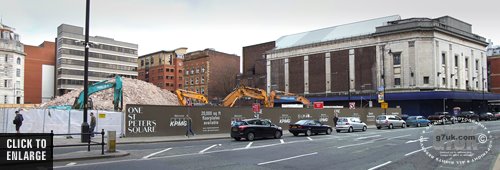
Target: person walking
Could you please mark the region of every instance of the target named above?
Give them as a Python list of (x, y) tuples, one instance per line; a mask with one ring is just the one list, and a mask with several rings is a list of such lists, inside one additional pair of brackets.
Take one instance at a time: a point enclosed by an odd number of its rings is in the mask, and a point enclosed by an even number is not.
[(190, 115), (186, 115), (187, 127), (186, 131), (186, 135), (189, 139), (189, 134), (190, 132), (193, 137), (195, 135), (192, 130), (192, 119), (188, 116)]
[(96, 125), (96, 118), (93, 113), (92, 111), (90, 114), (91, 118), (89, 131), (91, 131), (89, 132), (93, 134), (90, 134), (91, 137), (94, 137), (94, 133), (92, 132), (94, 132)]
[(333, 119), (334, 123), (335, 128), (336, 127), (338, 119), (338, 115), (336, 114), (335, 114)]
[(21, 115), (20, 111), (15, 111), (16, 116), (15, 117), (13, 121), (13, 125), (14, 123), (16, 127), (16, 132), (19, 133), (20, 133), (20, 128), (22, 125), (23, 119), (24, 121), (22, 114)]

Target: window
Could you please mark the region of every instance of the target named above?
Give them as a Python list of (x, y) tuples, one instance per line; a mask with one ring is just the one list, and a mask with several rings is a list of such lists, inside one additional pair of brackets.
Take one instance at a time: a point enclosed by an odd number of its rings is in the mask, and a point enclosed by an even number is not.
[(479, 88), (479, 83), (480, 82), (476, 81), (476, 88)]
[(16, 83), (15, 86), (16, 84), (15, 88), (21, 88), (20, 81), (16, 81)]
[(466, 88), (470, 88), (469, 84), (469, 80), (466, 80)]
[(201, 94), (205, 94), (204, 91), (205, 93), (204, 88), (204, 87), (201, 87)]
[(8, 62), (8, 54), (5, 54), (5, 62)]
[(20, 65), (21, 64), (21, 60), (18, 56), (17, 60), (17, 64)]
[(442, 78), (442, 85), (446, 85), (446, 78)]
[(458, 61), (459, 63), (458, 59), (458, 55), (455, 55), (455, 67), (458, 67)]
[(458, 79), (455, 79), (455, 86), (458, 87)]
[(16, 75), (17, 77), (21, 77), (21, 70), (20, 69), (16, 69)]
[(446, 54), (444, 53), (442, 53), (442, 64), (445, 65), (446, 65)]
[(479, 68), (479, 60), (477, 60), (475, 61), (476, 69), (477, 71)]
[(191, 75), (195, 74), (194, 73), (194, 69), (191, 69)]
[(201, 84), (204, 84), (205, 80), (204, 81), (204, 76), (201, 76)]
[(428, 76), (424, 76), (423, 79), (424, 84), (429, 84), (429, 77)]
[(401, 84), (401, 79), (399, 78), (395, 78), (394, 81), (394, 85), (396, 86), (400, 86)]
[(198, 74), (200, 70), (198, 69), (200, 68), (196, 68), (196, 74)]
[(203, 66), (201, 69), (201, 73), (204, 73), (205, 72), (205, 68)]
[(401, 63), (401, 53), (394, 53), (393, 56), (393, 64), (396, 65), (400, 65)]
[(190, 78), (190, 84), (193, 85), (194, 85), (194, 83), (193, 78)]
[(410, 47), (414, 47), (415, 45), (415, 41), (410, 41), (408, 42), (409, 46)]
[(141, 60), (141, 66), (144, 66), (144, 60)]
[(469, 63), (468, 58), (465, 58), (465, 68), (468, 68), (469, 64), (467, 63)]
[(185, 72), (185, 75), (189, 75), (189, 71), (187, 69)]
[(4, 80), (4, 87), (8, 87), (8, 80)]
[(199, 79), (200, 78), (196, 77), (195, 82), (195, 84), (199, 84)]
[(7, 95), (4, 95), (4, 104), (7, 104)]

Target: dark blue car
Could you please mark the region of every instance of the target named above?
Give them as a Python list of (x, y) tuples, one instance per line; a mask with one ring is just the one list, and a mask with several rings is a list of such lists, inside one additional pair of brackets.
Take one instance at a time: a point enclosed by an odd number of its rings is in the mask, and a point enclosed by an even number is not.
[(411, 116), (409, 117), (408, 117), (406, 121), (406, 125), (407, 127), (414, 126), (418, 127), (425, 126), (429, 126), (431, 123), (432, 122), (422, 116)]

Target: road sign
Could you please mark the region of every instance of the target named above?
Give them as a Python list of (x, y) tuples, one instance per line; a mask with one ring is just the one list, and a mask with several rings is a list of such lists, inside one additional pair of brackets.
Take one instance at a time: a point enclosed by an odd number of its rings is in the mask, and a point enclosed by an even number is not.
[(355, 109), (355, 102), (349, 102), (349, 109)]
[(315, 102), (313, 103), (314, 109), (323, 109), (324, 107), (324, 103), (322, 102)]
[(382, 103), (381, 104), (381, 108), (383, 109), (387, 109), (388, 107), (388, 103), (384, 102)]
[(258, 103), (253, 103), (252, 108), (253, 112), (257, 113), (258, 112), (260, 111), (260, 104)]
[(383, 92), (379, 92), (378, 97), (378, 102), (381, 103), (385, 102), (384, 97), (384, 93)]

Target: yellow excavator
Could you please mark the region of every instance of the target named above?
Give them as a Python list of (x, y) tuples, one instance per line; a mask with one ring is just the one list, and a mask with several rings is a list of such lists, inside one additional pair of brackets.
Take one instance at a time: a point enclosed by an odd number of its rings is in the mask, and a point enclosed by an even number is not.
[(207, 98), (202, 94), (197, 93), (192, 91), (189, 91), (181, 89), (177, 89), (175, 92), (179, 101), (179, 103), (181, 106), (185, 106), (187, 105), (187, 101), (186, 99), (188, 98), (197, 100), (205, 104), (208, 104), (209, 102)]
[(284, 100), (289, 101), (293, 101), (300, 102), (308, 107), (309, 107), (310, 103), (310, 101), (306, 98), (302, 96), (297, 95), (292, 93), (289, 93), (281, 91), (272, 91), (269, 96), (269, 100), (271, 105), (270, 107), (274, 107), (274, 99)]
[(269, 100), (266, 91), (262, 89), (254, 88), (243, 86), (239, 86), (237, 89), (232, 92), (227, 96), (226, 96), (222, 102), (222, 106), (229, 107), (233, 107), (236, 101), (241, 98), (244, 97), (249, 97), (254, 99), (261, 100), (264, 102), (264, 107), (271, 107), (272, 105)]

